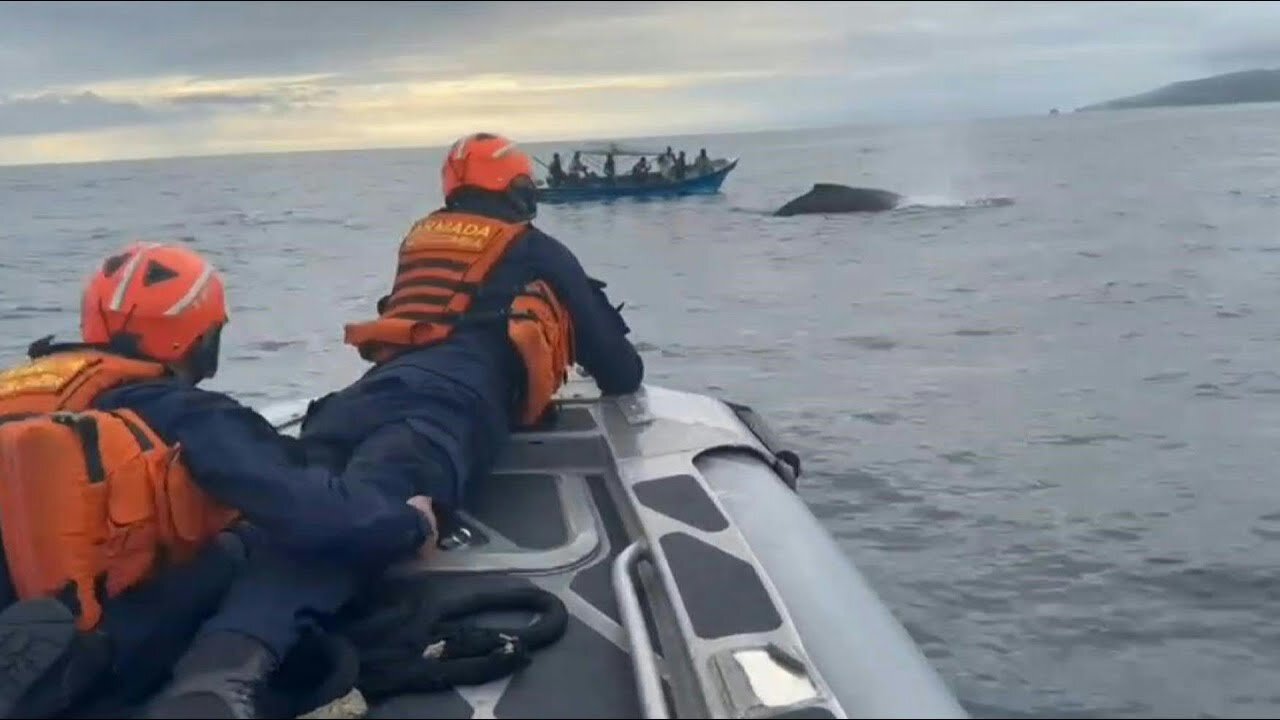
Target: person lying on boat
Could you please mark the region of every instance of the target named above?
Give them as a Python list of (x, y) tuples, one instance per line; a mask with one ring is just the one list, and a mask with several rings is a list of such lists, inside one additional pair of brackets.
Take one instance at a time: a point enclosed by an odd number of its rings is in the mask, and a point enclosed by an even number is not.
[(136, 243), (104, 260), (82, 294), (81, 342), (54, 344), (51, 336), (31, 344), (30, 361), (0, 374), (0, 448), (6, 470), (0, 477), (0, 533), (3, 537), (0, 590), (0, 717), (50, 717), (86, 697), (97, 680), (115, 696), (138, 702), (173, 680), (154, 710), (161, 717), (252, 717), (258, 688), (314, 619), (333, 613), (349, 598), (362, 574), (408, 556), (434, 543), (434, 521), (427, 498), (391, 498), (376, 485), (392, 471), (369, 472), (353, 483), (308, 463), (301, 443), (278, 433), (264, 417), (221, 393), (196, 387), (218, 370), (221, 333), (228, 320), (223, 279), (210, 263), (184, 246)]
[(628, 338), (629, 327), (604, 293), (605, 283), (591, 279), (570, 249), (532, 224), (537, 211), (530, 158), (507, 137), (480, 132), (460, 139), (449, 150), (442, 166), (443, 207), (414, 222), (399, 246), (392, 289), (377, 302), (378, 318), (345, 325), (345, 338), (372, 367), (352, 384), (315, 402), (303, 422), (300, 437), (313, 448), (324, 448), (346, 466), (346, 475), (395, 473), (397, 498), (430, 496), (434, 508), (457, 509), (465, 505), (468, 480), (488, 474), (514, 428), (535, 426), (546, 417), (570, 367), (576, 360), (590, 373), (603, 395), (627, 394), (640, 388), (644, 371), (642, 359)]

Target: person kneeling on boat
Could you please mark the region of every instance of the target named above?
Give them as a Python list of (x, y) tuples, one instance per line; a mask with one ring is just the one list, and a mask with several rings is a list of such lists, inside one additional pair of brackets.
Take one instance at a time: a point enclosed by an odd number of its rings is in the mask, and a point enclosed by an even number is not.
[(375, 365), (351, 385), (312, 404), (299, 436), (312, 445), (326, 447), (343, 461), (347, 477), (394, 469), (401, 482), (397, 497), (429, 495), (438, 511), (463, 506), (466, 482), (487, 473), (515, 426), (529, 427), (543, 420), (575, 359), (590, 373), (603, 395), (627, 394), (641, 387), (644, 369), (640, 355), (627, 337), (629, 328), (603, 292), (604, 283), (590, 279), (571, 250), (533, 225), (536, 207), (530, 160), (511, 140), (484, 132), (458, 140), (448, 152), (441, 171), (445, 206), (414, 223), (401, 243), (392, 291), (378, 301), (378, 319), (346, 325), (344, 340)]
[(374, 485), (347, 483), (318, 465), (309, 467), (299, 441), (280, 435), (262, 416), (221, 393), (197, 389), (197, 383), (216, 374), (221, 332), (228, 319), (222, 279), (209, 262), (182, 246), (139, 243), (107, 259), (92, 277), (82, 297), (81, 342), (56, 345), (48, 337), (31, 344), (30, 362), (0, 373), (0, 531), (3, 538), (0, 632), (0, 716), (45, 717), (64, 711), (101, 681), (114, 696), (133, 684), (140, 698), (160, 688), (173, 668), (173, 684), (155, 708), (162, 717), (253, 717), (256, 691), (315, 618), (336, 612), (355, 591), (363, 567), (378, 567), (410, 555), (433, 539), (434, 525), (425, 498), (395, 502)]

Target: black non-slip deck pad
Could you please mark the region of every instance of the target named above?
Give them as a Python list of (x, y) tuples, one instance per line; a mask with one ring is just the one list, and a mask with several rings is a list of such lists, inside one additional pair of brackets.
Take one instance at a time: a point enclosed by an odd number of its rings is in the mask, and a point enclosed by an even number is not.
[[(531, 664), (509, 678), (495, 709), (495, 717), (552, 718), (633, 718), (640, 714), (629, 657), (626, 652), (571, 615), (564, 637), (551, 646), (535, 652)], [(475, 710), (457, 689), (435, 693), (397, 696), (370, 708), (369, 718), (470, 718)], [(442, 598), (501, 588), (529, 586), (526, 580), (488, 576), (441, 575), (424, 576), (414, 580), (413, 592), (426, 592)], [(497, 618), (491, 623), (479, 618), (478, 623), (510, 627), (513, 618)]]

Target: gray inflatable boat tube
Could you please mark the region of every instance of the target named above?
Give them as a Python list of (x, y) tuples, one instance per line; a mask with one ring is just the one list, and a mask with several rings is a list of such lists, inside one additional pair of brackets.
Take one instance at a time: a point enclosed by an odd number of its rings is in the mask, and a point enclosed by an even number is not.
[(908, 633), (877, 596), (831, 536), (796, 493), (786, 487), (777, 474), (761, 458), (748, 450), (712, 449), (698, 456), (694, 461), (765, 568), (785, 604), (807, 651), (849, 717), (890, 718), (964, 718), (969, 717)]

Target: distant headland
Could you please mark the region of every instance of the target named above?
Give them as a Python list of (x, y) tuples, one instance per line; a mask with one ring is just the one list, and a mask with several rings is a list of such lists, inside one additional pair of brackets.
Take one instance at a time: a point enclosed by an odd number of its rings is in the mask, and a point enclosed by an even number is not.
[(1253, 103), (1280, 102), (1280, 69), (1257, 69), (1217, 75), (1199, 79), (1173, 83), (1149, 92), (1078, 108), (1077, 112), (1090, 111), (1164, 107)]

